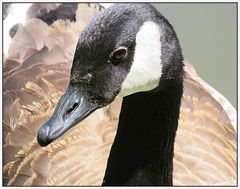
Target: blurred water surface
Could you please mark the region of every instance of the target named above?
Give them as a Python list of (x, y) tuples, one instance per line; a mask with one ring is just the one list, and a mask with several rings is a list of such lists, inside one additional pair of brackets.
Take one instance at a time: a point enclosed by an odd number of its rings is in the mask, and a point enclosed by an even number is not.
[(236, 109), (237, 87), (237, 4), (231, 3), (155, 3), (154, 5), (169, 21), (174, 27), (180, 40), (183, 51), (184, 57), (192, 63), (196, 69), (198, 74), (208, 83), (226, 97)]

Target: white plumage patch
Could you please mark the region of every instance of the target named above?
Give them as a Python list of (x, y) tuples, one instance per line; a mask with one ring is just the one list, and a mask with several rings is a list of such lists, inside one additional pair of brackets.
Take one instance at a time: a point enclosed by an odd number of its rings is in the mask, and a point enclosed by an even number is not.
[(122, 86), (119, 96), (126, 96), (137, 92), (150, 90), (158, 86), (159, 81), (162, 73), (161, 52), (161, 41), (160, 43), (161, 32), (159, 26), (153, 22), (147, 20), (140, 28), (136, 36), (136, 44), (134, 57), (131, 69), (126, 78)]
[(6, 55), (7, 53), (12, 39), (11, 38), (9, 35), (9, 32), (12, 26), (19, 23), (22, 24), (24, 24), (26, 19), (26, 13), (29, 8), (32, 4), (32, 3), (14, 3), (10, 5), (9, 12), (7, 16), (3, 22), (3, 44), (4, 54)]

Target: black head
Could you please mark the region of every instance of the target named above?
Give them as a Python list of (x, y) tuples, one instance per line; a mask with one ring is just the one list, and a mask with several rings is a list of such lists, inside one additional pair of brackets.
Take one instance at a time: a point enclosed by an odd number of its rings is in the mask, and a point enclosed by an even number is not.
[[(95, 110), (111, 103), (118, 94), (125, 96), (135, 92), (152, 89), (158, 85), (162, 73), (161, 52), (162, 54), (160, 38), (161, 33), (159, 20), (161, 15), (151, 6), (146, 4), (117, 4), (103, 11), (93, 19), (89, 25), (85, 28), (78, 41), (71, 71), (70, 83), (64, 95), (60, 100), (56, 109), (53, 115), (38, 132), (38, 141), (40, 145), (45, 146), (60, 136), (66, 131), (81, 121), (89, 115)], [(142, 88), (148, 84), (147, 89)]]

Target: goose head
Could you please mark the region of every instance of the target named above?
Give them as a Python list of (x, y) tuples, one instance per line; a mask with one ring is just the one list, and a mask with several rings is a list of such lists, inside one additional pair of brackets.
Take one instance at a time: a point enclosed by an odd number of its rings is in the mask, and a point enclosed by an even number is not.
[(77, 44), (73, 61), (69, 85), (65, 93), (61, 98), (51, 118), (42, 126), (38, 132), (37, 139), (41, 146), (45, 146), (52, 142), (63, 134), (68, 130), (91, 114), (92, 112), (109, 104), (118, 96), (123, 97), (136, 93), (141, 92), (151, 91), (162, 86), (165, 80), (178, 79), (182, 80), (182, 61), (181, 50), (179, 46), (177, 38), (171, 26), (162, 15), (155, 10), (152, 6), (145, 4), (116, 4), (98, 14), (90, 23), (81, 34)]

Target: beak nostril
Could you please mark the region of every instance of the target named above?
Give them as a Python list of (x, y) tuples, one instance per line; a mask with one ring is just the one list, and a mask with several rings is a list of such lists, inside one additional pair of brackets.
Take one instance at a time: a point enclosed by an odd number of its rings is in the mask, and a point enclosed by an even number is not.
[(68, 115), (72, 112), (78, 107), (79, 103), (74, 103), (72, 107), (66, 111), (66, 115)]

